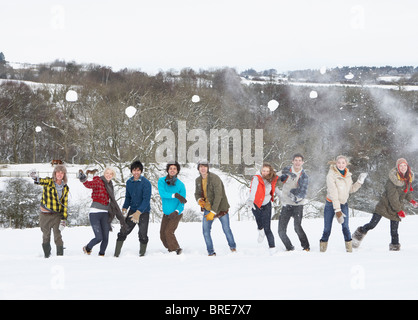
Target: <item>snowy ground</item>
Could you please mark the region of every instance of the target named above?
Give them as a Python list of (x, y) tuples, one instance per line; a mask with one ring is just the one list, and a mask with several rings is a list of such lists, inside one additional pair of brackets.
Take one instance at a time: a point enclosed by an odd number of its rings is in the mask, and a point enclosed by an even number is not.
[[(179, 256), (166, 252), (159, 238), (160, 223), (150, 223), (148, 248), (146, 257), (138, 257), (139, 245), (136, 228), (126, 241), (119, 258), (113, 257), (118, 227), (111, 234), (108, 248), (105, 257), (98, 257), (98, 247), (94, 248), (91, 256), (83, 255), (82, 248), (94, 236), (90, 227), (68, 227), (62, 232), (66, 249), (64, 257), (55, 257), (55, 245), (51, 259), (44, 259), (41, 244), (42, 236), (39, 228), (19, 230), (0, 228), (0, 299), (104, 299), (215, 300), (336, 299), (418, 299), (418, 216), (408, 216), (400, 225), (399, 229), (402, 248), (400, 252), (390, 252), (388, 248), (390, 240), (388, 220), (382, 219), (379, 225), (367, 235), (361, 247), (352, 253), (346, 253), (340, 225), (335, 220), (327, 253), (319, 253), (319, 241), (323, 228), (323, 219), (303, 219), (303, 225), (311, 245), (311, 252), (302, 251), (290, 220), (288, 234), (296, 248), (294, 252), (286, 252), (277, 232), (277, 220), (272, 221), (277, 251), (271, 255), (266, 242), (257, 243), (256, 223), (251, 219), (238, 222), (236, 214), (231, 220), (231, 226), (237, 245), (237, 253), (230, 252), (219, 221), (214, 222), (212, 232), (217, 257), (208, 257), (201, 229), (201, 222), (180, 222), (176, 234), (184, 253)], [(233, 212), (246, 194), (234, 180), (223, 177)], [(68, 166), (71, 192), (70, 202), (90, 195), (75, 177), (78, 166)], [(52, 169), (50, 164), (29, 164), (2, 168), (3, 175), (7, 170), (18, 170), (26, 172), (35, 166), (43, 178)], [(193, 199), (194, 179), (197, 174), (196, 168), (192, 166), (181, 170), (189, 198)], [(349, 218), (351, 231), (369, 221), (372, 216), (366, 213), (361, 216)], [(4, 186), (5, 178), (0, 178), (0, 187)], [(196, 205), (192, 200), (186, 206)]]
[[(162, 300), (183, 299), (213, 300), (238, 299), (417, 299), (418, 275), (418, 216), (409, 216), (400, 225), (401, 252), (388, 251), (389, 237), (389, 221), (384, 219), (365, 239), (360, 248), (351, 253), (346, 253), (340, 227), (335, 221), (327, 253), (320, 253), (318, 241), (322, 233), (323, 219), (305, 219), (303, 225), (311, 244), (311, 252), (302, 251), (290, 224), (288, 232), (297, 250), (287, 253), (277, 235), (277, 221), (272, 222), (278, 251), (271, 256), (266, 243), (258, 244), (254, 221), (230, 222), (238, 248), (238, 253), (230, 253), (218, 220), (214, 224), (212, 231), (217, 257), (207, 257), (200, 223), (181, 223), (176, 233), (179, 241), (184, 250), (184, 255), (167, 254), (159, 239), (159, 224), (150, 224), (149, 233), (150, 240), (146, 257), (138, 258), (139, 247), (136, 233), (132, 233), (125, 243), (121, 256), (114, 259), (113, 253), (117, 232), (111, 233), (109, 246), (105, 257), (97, 257), (98, 249), (94, 248), (92, 255), (88, 256), (82, 253), (82, 247), (93, 237), (90, 227), (69, 227), (62, 232), (66, 248), (64, 257), (56, 257), (54, 249), (51, 259), (44, 259), (41, 247), (41, 232), (39, 228), (20, 230), (0, 229), (0, 299), (158, 299)], [(370, 219), (366, 217), (351, 219), (351, 231)]]

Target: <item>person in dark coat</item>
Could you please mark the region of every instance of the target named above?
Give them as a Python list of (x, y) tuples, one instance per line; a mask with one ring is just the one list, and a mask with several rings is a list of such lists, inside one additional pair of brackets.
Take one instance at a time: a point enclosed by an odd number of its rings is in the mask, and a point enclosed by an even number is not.
[(126, 191), (125, 200), (122, 209), (123, 214), (127, 216), (125, 220), (126, 224), (126, 228), (121, 228), (117, 238), (114, 257), (119, 257), (123, 244), (127, 237), (138, 224), (138, 236), (140, 244), (139, 256), (144, 256), (145, 254), (149, 238), (148, 237), (148, 230), (150, 210), (151, 210), (150, 203), (152, 188), (150, 181), (143, 176), (142, 177), (143, 167), (141, 161), (134, 161), (131, 165), (130, 170), (131, 168), (132, 177), (126, 181)]
[(399, 222), (406, 216), (404, 205), (405, 200), (410, 202), (414, 207), (418, 207), (418, 205), (416, 201), (412, 199), (412, 183), (414, 179), (414, 174), (407, 162), (404, 158), (399, 158), (396, 163), (396, 167), (390, 170), (388, 179), (383, 193), (378, 203), (375, 208), (371, 221), (365, 225), (357, 228), (357, 229), (353, 234), (353, 247), (358, 248), (362, 240), (369, 230), (374, 229), (381, 219), (383, 217), (384, 217), (390, 220), (391, 240), (389, 247), (390, 250), (396, 251), (400, 250), (400, 247), (398, 231)]

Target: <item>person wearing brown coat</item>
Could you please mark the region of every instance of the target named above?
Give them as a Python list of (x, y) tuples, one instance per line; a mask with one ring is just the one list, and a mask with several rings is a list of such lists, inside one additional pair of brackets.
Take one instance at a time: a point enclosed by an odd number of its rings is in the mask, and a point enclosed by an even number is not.
[(219, 176), (209, 171), (209, 163), (205, 160), (201, 160), (198, 164), (199, 177), (195, 181), (195, 198), (200, 207), (203, 212), (202, 227), (203, 234), (209, 256), (216, 256), (211, 236), (211, 229), (214, 218), (219, 218), (224, 233), (231, 251), (236, 252), (236, 244), (230, 226), (229, 215), (228, 211), (230, 206), (227, 198), (224, 185)]
[(400, 247), (398, 231), (399, 222), (405, 217), (404, 200), (409, 201), (414, 207), (418, 206), (417, 202), (412, 199), (412, 183), (414, 179), (414, 174), (404, 158), (399, 158), (396, 163), (396, 168), (391, 169), (385, 187), (385, 189), (380, 199), (375, 208), (371, 221), (365, 225), (357, 228), (357, 229), (353, 234), (353, 247), (358, 248), (362, 240), (368, 231), (376, 227), (382, 217), (384, 217), (390, 220), (391, 242), (389, 246), (389, 250), (396, 251), (400, 250)]

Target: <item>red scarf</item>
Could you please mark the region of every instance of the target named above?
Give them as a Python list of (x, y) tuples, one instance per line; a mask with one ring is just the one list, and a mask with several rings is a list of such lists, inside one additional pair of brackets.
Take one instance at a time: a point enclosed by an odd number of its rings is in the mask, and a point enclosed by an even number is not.
[(399, 169), (399, 165), (398, 167), (398, 179), (405, 182), (405, 188), (404, 192), (406, 193), (408, 192), (408, 188), (411, 192), (413, 191), (412, 184), (412, 177), (410, 168), (408, 165), (408, 168), (404, 176)]

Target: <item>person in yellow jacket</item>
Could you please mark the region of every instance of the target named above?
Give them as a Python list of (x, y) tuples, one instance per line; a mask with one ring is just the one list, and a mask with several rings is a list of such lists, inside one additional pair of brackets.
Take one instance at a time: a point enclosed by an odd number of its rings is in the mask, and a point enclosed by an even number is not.
[(211, 236), (211, 229), (214, 218), (219, 218), (229, 246), (232, 252), (236, 252), (236, 244), (230, 227), (228, 210), (230, 206), (229, 205), (222, 180), (215, 174), (209, 171), (209, 163), (205, 160), (203, 161), (199, 161), (198, 166), (199, 176), (195, 181), (195, 198), (204, 213), (204, 216), (202, 222), (203, 233), (209, 257), (210, 256), (216, 256)]
[(59, 256), (63, 255), (63, 242), (61, 232), (66, 225), (68, 210), (68, 200), (69, 188), (67, 184), (67, 171), (65, 165), (57, 165), (54, 169), (52, 178), (39, 178), (34, 171), (29, 174), (34, 180), (35, 184), (43, 185), (43, 191), (40, 208), (40, 228), (43, 234), (43, 239), (42, 246), (45, 258), (48, 258), (51, 254), (51, 247), (50, 243), (51, 231), (52, 230), (54, 234), (54, 241), (56, 245), (57, 253)]
[(341, 155), (336, 158), (336, 161), (330, 162), (330, 168), (326, 178), (327, 192), (327, 196), (324, 211), (324, 228), (322, 237), (320, 240), (320, 252), (326, 252), (328, 241), (330, 235), (334, 216), (336, 217), (338, 222), (342, 225), (342, 230), (344, 237), (346, 249), (347, 252), (352, 252), (351, 233), (349, 229), (348, 199), (350, 194), (356, 192), (362, 185), (368, 173), (361, 173), (357, 181), (353, 184), (352, 175), (347, 167), (349, 164), (347, 157)]

